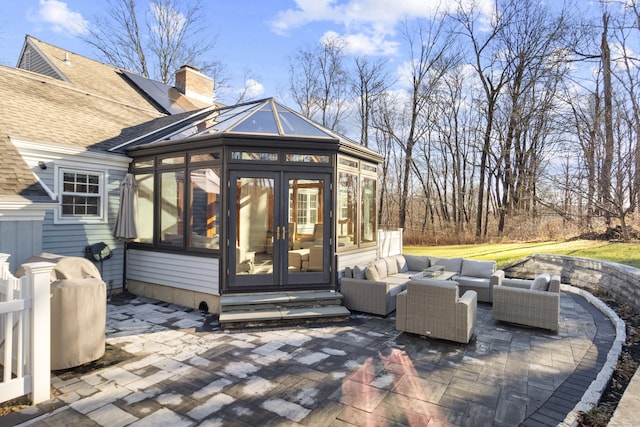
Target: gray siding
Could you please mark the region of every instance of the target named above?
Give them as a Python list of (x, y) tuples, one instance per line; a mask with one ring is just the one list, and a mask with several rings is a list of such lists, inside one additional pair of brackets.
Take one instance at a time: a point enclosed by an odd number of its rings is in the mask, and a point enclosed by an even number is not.
[[(42, 251), (69, 256), (77, 256), (84, 257), (85, 247), (94, 243), (103, 242), (107, 244), (113, 252), (112, 258), (103, 262), (103, 279), (111, 290), (117, 290), (122, 289), (123, 282), (124, 254), (124, 244), (113, 237), (112, 231), (119, 205), (120, 182), (127, 171), (109, 169), (107, 186), (108, 196), (107, 214), (109, 223), (97, 224), (54, 224), (53, 212), (48, 212), (45, 216), (43, 228)], [(53, 188), (54, 173), (40, 174), (42, 180)], [(96, 263), (96, 267), (100, 268), (100, 263)]]
[(216, 258), (209, 258), (139, 250), (128, 250), (127, 275), (128, 279), (167, 286), (214, 295), (219, 295), (219, 268), (220, 260)]
[(38, 220), (28, 220), (24, 221), (0, 221), (0, 253), (10, 254), (9, 262), (11, 271), (15, 273), (18, 267), (28, 258), (34, 254), (42, 252), (42, 221)]
[(23, 69), (54, 78), (60, 80), (65, 80), (47, 60), (31, 45), (27, 45), (24, 53), (17, 67)]

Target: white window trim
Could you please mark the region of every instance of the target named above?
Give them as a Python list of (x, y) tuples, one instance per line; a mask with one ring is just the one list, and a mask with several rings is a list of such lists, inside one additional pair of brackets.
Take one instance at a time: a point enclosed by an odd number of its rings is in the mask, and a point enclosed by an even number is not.
[[(58, 208), (54, 212), (54, 224), (103, 224), (107, 222), (107, 209), (108, 197), (107, 190), (108, 174), (107, 170), (100, 169), (77, 168), (64, 165), (55, 165), (55, 184), (54, 188), (59, 200)], [(100, 197), (99, 216), (62, 216), (63, 178), (65, 172), (78, 173), (84, 173), (99, 176), (99, 191), (98, 196)]]

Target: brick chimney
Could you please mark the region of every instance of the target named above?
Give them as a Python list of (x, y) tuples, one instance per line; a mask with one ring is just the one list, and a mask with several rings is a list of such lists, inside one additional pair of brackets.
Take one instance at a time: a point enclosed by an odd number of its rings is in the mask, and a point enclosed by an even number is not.
[(212, 105), (214, 100), (214, 84), (213, 80), (200, 72), (197, 68), (187, 65), (183, 65), (180, 69), (176, 71), (175, 78), (175, 86), (181, 93), (190, 98), (207, 104), (208, 105)]

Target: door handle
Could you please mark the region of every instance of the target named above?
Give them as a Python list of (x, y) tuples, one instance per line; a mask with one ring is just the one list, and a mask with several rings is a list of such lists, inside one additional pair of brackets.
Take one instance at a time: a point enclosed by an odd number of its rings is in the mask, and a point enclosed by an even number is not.
[(276, 227), (275, 236), (275, 240), (286, 240), (287, 228), (284, 226), (278, 226)]

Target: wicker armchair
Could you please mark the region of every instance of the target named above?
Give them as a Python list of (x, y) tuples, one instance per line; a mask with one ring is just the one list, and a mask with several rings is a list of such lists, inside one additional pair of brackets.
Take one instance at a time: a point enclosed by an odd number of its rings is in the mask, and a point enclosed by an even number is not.
[(396, 329), (402, 331), (468, 344), (472, 336), (475, 328), (477, 307), (477, 293), (472, 290), (465, 292), (463, 296), (459, 298), (459, 290), (457, 282), (451, 281), (424, 279), (412, 279), (407, 285), (407, 289), (396, 296)]
[(493, 319), (513, 323), (557, 331), (559, 327), (560, 301), (560, 275), (548, 276), (546, 285), (538, 286), (543, 274), (534, 280), (505, 279), (500, 286), (495, 286), (493, 290)]

